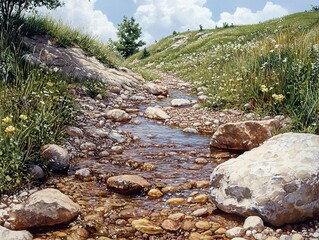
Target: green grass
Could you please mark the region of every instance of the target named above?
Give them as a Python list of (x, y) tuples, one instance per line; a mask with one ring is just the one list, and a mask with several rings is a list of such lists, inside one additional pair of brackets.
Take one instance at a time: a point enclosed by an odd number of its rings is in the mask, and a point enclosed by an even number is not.
[(35, 67), (24, 61), (22, 57), (28, 50), (21, 42), (21, 37), (44, 34), (52, 36), (60, 46), (66, 47), (78, 45), (90, 56), (94, 56), (110, 67), (117, 67), (122, 65), (122, 58), (110, 48), (84, 34), (46, 18), (29, 18), (21, 21), (22, 25), (19, 32), (9, 34), (0, 32), (0, 154), (0, 194), (6, 192), (12, 192), (30, 181), (28, 173), (28, 166), (35, 163), (46, 168), (38, 152), (44, 144), (52, 143), (61, 144), (64, 138), (63, 129), (65, 125), (73, 124), (76, 111), (76, 105), (72, 93), (75, 88), (79, 93), (94, 97), (100, 94), (104, 97), (108, 97), (105, 93), (108, 86), (100, 82), (89, 80), (70, 79), (46, 67)]
[[(207, 89), (206, 94), (208, 98), (205, 105), (213, 109), (232, 108), (244, 109), (244, 105), (249, 102), (255, 105), (255, 111), (267, 115), (285, 114), (293, 119), (292, 130), (297, 131), (314, 132), (318, 126), (319, 100), (319, 12), (307, 12), (295, 14), (254, 25), (237, 26), (230, 28), (188, 32), (170, 36), (149, 47), (150, 56), (144, 59), (140, 59), (141, 52), (128, 59), (129, 64), (136, 68), (141, 68), (148, 63), (151, 71), (157, 69), (175, 75), (193, 83), (197, 87), (203, 86)], [(185, 43), (178, 47), (171, 47), (183, 38)]]
[(88, 56), (94, 56), (103, 63), (110, 67), (115, 68), (122, 65), (123, 59), (119, 53), (114, 50), (110, 44), (105, 44), (95, 39), (91, 36), (89, 34), (85, 34), (78, 30), (72, 28), (60, 22), (57, 22), (47, 17), (36, 16), (34, 17), (30, 17), (24, 20), (22, 26), (21, 30), (23, 34), (27, 36), (40, 35), (44, 35), (46, 34), (52, 36), (57, 42), (60, 46), (65, 47), (73, 46), (77, 45), (85, 51)]

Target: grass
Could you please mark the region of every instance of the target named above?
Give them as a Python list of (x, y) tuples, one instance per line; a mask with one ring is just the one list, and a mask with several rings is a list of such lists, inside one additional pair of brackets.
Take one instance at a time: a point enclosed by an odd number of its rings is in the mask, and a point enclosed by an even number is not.
[(16, 39), (12, 39), (13, 35), (0, 33), (0, 158), (0, 193), (12, 192), (30, 181), (30, 177), (28, 173), (28, 167), (33, 164), (37, 164), (45, 168), (44, 164), (39, 155), (39, 151), (42, 146), (49, 143), (60, 143), (64, 140), (63, 127), (73, 123), (76, 112), (74, 97), (72, 93), (74, 88), (83, 94), (94, 97), (100, 94), (104, 97), (109, 97), (104, 94), (107, 87), (105, 84), (90, 79), (86, 80), (72, 79), (55, 72), (47, 67), (35, 67), (24, 61), (22, 56), (26, 53), (26, 49), (19, 39), (24, 36), (47, 34), (55, 38), (60, 45), (64, 47), (77, 45), (84, 49), (89, 56), (93, 55), (111, 67), (121, 66), (122, 58), (108, 46), (96, 41), (88, 36), (46, 18), (31, 18), (24, 20)]
[(122, 65), (123, 60), (120, 54), (114, 50), (111, 44), (105, 44), (91, 37), (91, 35), (82, 33), (81, 31), (74, 29), (60, 22), (57, 22), (47, 17), (36, 16), (25, 19), (24, 18), (21, 30), (24, 33), (22, 34), (27, 36), (40, 35), (44, 35), (46, 34), (52, 36), (56, 40), (59, 45), (63, 47), (78, 46), (85, 51), (88, 56), (95, 56), (98, 60), (112, 68), (115, 68)]
[[(208, 98), (205, 105), (213, 109), (232, 108), (244, 109), (245, 104), (250, 103), (254, 105), (256, 112), (266, 115), (284, 114), (292, 118), (292, 131), (314, 132), (319, 123), (318, 115), (319, 109), (319, 12), (296, 13), (282, 18), (255, 25), (238, 26), (230, 28), (187, 32), (168, 37), (149, 47), (150, 56), (144, 59), (140, 59), (140, 53), (128, 59), (129, 64), (136, 68), (140, 68), (147, 64), (151, 71), (157, 69), (175, 75), (193, 83), (197, 87), (205, 87)], [(177, 42), (184, 43), (176, 47)]]

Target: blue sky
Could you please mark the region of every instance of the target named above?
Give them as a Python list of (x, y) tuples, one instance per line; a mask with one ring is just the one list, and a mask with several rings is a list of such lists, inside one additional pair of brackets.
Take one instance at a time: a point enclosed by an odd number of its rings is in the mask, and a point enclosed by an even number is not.
[[(61, 20), (74, 27), (90, 33), (105, 42), (109, 39), (116, 40), (116, 29), (118, 25), (122, 20), (123, 16), (134, 17), (141, 25), (143, 34), (142, 38), (149, 44), (170, 34), (174, 31), (182, 31), (199, 29), (199, 23), (205, 28), (213, 28), (217, 25), (221, 26), (223, 22), (233, 23), (237, 25), (242, 24), (252, 24), (293, 13), (300, 12), (311, 9), (311, 5), (319, 5), (319, 0), (231, 0), (145, 0), (64, 0), (65, 4), (62, 8), (49, 12), (52, 17)], [(49, 11), (41, 10), (41, 12), (47, 13)]]

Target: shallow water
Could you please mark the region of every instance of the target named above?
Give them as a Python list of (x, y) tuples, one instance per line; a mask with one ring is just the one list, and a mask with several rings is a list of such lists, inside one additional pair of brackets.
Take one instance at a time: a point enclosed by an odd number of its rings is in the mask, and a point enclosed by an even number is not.
[[(116, 155), (100, 159), (94, 158), (76, 159), (68, 177), (53, 179), (51, 184), (65, 193), (73, 197), (84, 209), (81, 216), (95, 214), (97, 209), (105, 208), (109, 209), (110, 204), (114, 214), (118, 214), (120, 210), (133, 208), (141, 212), (153, 213), (172, 208), (166, 202), (167, 199), (174, 197), (182, 197), (186, 199), (193, 193), (197, 191), (202, 194), (209, 194), (208, 188), (197, 189), (196, 182), (205, 180), (208, 181), (210, 175), (214, 168), (222, 160), (211, 155), (209, 147), (209, 136), (186, 133), (179, 129), (168, 127), (159, 122), (141, 117), (136, 117), (131, 121), (140, 121), (139, 125), (129, 123), (121, 125), (119, 128), (125, 132), (130, 132), (141, 139), (128, 145), (122, 154)], [(149, 198), (146, 194), (134, 196), (126, 196), (112, 192), (105, 186), (105, 180), (109, 177), (123, 174), (136, 174), (142, 176), (152, 184), (153, 188), (161, 188), (169, 186), (173, 186), (177, 189), (164, 195), (164, 196), (158, 199)], [(225, 224), (229, 226), (236, 226), (242, 219), (219, 212), (215, 209), (215, 214), (211, 214), (207, 219)], [(85, 180), (74, 177), (75, 169), (90, 168), (93, 177)], [(177, 210), (186, 214), (190, 214), (194, 209), (194, 204), (185, 204), (174, 210), (168, 210), (175, 213)], [(189, 96), (178, 90), (175, 90), (170, 93), (171, 98), (185, 98), (193, 100), (193, 97)], [(113, 220), (105, 220), (106, 231), (110, 231), (115, 224)], [(169, 106), (169, 98), (151, 105), (156, 105)], [(203, 158), (207, 160), (207, 164), (197, 164), (194, 162), (196, 158)], [(214, 210), (214, 206), (210, 201), (199, 207), (207, 207)], [(43, 238), (55, 232), (38, 233), (36, 235)], [(91, 237), (102, 235), (99, 230), (91, 232)], [(139, 106), (142, 112), (148, 105)], [(85, 225), (80, 219), (76, 224)], [(61, 232), (71, 233), (68, 228)], [(104, 216), (109, 216), (110, 212), (106, 211)], [(110, 237), (113, 235), (109, 233), (104, 235)]]

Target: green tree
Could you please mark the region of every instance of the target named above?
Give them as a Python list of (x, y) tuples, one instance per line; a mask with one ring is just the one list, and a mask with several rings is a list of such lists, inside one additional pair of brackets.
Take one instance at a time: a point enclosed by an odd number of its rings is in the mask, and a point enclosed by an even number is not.
[(144, 49), (140, 58), (140, 59), (144, 59), (150, 56), (150, 52), (145, 48)]
[(14, 30), (16, 26), (15, 26), (17, 22), (25, 12), (31, 11), (38, 7), (44, 6), (50, 9), (53, 9), (58, 7), (62, 5), (63, 4), (62, 0), (1, 0), (0, 3), (0, 25), (2, 29), (6, 31), (10, 30)]
[(138, 40), (140, 37), (142, 32), (141, 28), (134, 18), (129, 19), (126, 17), (124, 17), (122, 23), (118, 25), (118, 30), (117, 34), (119, 39), (115, 44), (116, 48), (121, 54), (123, 56), (126, 58), (138, 52), (139, 48), (140, 47), (141, 47), (146, 44), (142, 40)]

